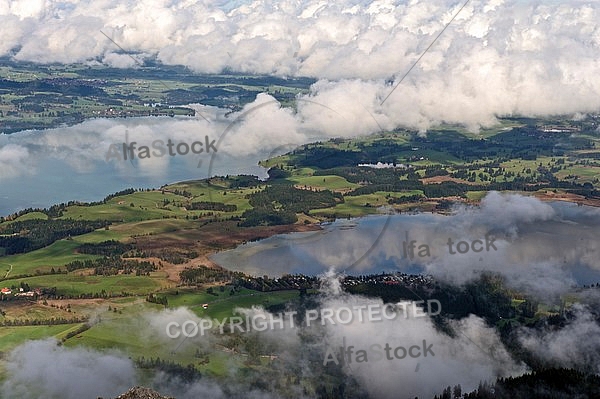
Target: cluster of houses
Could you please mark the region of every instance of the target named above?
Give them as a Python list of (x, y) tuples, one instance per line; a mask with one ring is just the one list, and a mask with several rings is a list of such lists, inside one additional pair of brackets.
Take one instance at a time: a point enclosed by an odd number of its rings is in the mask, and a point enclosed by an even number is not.
[(375, 169), (385, 169), (396, 168), (405, 169), (409, 167), (410, 167), (410, 165), (391, 163), (387, 163), (377, 162), (376, 164), (370, 163), (360, 163), (356, 166), (361, 167), (367, 167)]
[(432, 287), (435, 283), (432, 276), (426, 275), (418, 275), (395, 272), (396, 273), (361, 276), (344, 276), (343, 286), (353, 286), (365, 283), (375, 284), (396, 285), (412, 286), (414, 287), (419, 286)]
[(9, 297), (31, 297), (31, 298), (39, 296), (43, 293), (38, 289), (26, 291), (22, 288), (13, 291), (12, 289), (5, 287), (1, 289), (0, 290), (0, 295), (2, 298)]
[(568, 125), (570, 126), (560, 125), (540, 125), (542, 126), (537, 126), (538, 129), (544, 132), (557, 133), (573, 133), (580, 132), (581, 128), (576, 126)]

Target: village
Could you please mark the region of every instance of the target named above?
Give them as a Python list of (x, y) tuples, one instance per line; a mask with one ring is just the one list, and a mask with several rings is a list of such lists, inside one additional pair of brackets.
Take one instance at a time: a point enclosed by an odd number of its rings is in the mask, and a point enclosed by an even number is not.
[(42, 290), (38, 288), (31, 290), (26, 284), (22, 284), (27, 287), (21, 287), (17, 288), (15, 287), (11, 288), (5, 287), (0, 290), (0, 301), (5, 301), (13, 299), (19, 299), (23, 298), (28, 299), (32, 298), (35, 299), (43, 295)]

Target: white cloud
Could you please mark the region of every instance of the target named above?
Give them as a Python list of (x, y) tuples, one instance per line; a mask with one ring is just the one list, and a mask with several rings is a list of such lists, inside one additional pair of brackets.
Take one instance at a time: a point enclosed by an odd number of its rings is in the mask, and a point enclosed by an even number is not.
[(571, 310), (574, 314), (573, 319), (564, 327), (560, 329), (545, 328), (537, 329), (522, 327), (519, 331), (519, 340), (521, 345), (549, 364), (561, 367), (584, 369), (592, 373), (600, 373), (600, 346), (598, 341), (594, 338), (600, 336), (600, 326), (597, 322), (594, 315), (584, 306), (578, 304), (573, 306)]
[(30, 155), (28, 150), (23, 146), (15, 144), (7, 144), (7, 145), (0, 147), (0, 180), (4, 178), (8, 178), (33, 172), (29, 168), (30, 161), (29, 157)]
[(77, 399), (85, 397), (98, 397), (98, 395), (116, 396), (133, 386), (138, 378), (132, 361), (118, 354), (107, 354), (81, 348), (69, 349), (57, 345), (56, 341), (50, 339), (42, 341), (32, 341), (20, 346), (9, 354), (6, 364), (8, 378), (2, 386), (3, 395), (11, 397), (25, 397), (34, 399), (51, 398)]
[(496, 115), (516, 113), (531, 115), (598, 111), (600, 107), (600, 61), (596, 58), (600, 45), (600, 3), (577, 1), (562, 2), (479, 0), (469, 4), (383, 107), (377, 106), (390, 89), (383, 84), (385, 79), (401, 77), (462, 5), (449, 0), (398, 2), (376, 0), (359, 4), (349, 0), (338, 2), (307, 1), (245, 2), (132, 1), (120, 3), (109, 0), (90, 2), (39, 1), (22, 0), (5, 3), (0, 9), (0, 22), (5, 30), (0, 55), (17, 48), (16, 59), (40, 62), (70, 62), (100, 59), (110, 66), (129, 67), (132, 60), (116, 54), (120, 50), (99, 31), (104, 32), (124, 49), (133, 53), (156, 57), (167, 64), (183, 64), (198, 72), (215, 73), (227, 68), (244, 73), (312, 76), (337, 83), (319, 86), (318, 92), (327, 96), (341, 78), (374, 88), (356, 97), (354, 92), (348, 102), (359, 100), (374, 114), (382, 114), (383, 123), (402, 124), (423, 129), (441, 121), (462, 123), (474, 130), (493, 123)]

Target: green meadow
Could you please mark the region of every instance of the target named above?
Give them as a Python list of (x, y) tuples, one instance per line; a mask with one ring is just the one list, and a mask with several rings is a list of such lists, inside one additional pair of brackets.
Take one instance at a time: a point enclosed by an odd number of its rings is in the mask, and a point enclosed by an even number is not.
[(57, 288), (57, 295), (65, 295), (78, 296), (84, 294), (99, 294), (104, 293), (118, 295), (125, 293), (137, 295), (145, 295), (156, 291), (164, 287), (163, 278), (159, 277), (127, 275), (107, 276), (85, 275), (79, 275), (74, 273), (65, 274), (57, 274), (14, 279), (8, 279), (1, 282), (2, 285), (8, 287), (19, 287), (22, 282), (26, 283), (33, 287), (40, 288)]
[(60, 339), (70, 332), (75, 330), (82, 324), (64, 324), (64, 325), (42, 326), (44, 327), (36, 326), (0, 327), (0, 352), (6, 352), (21, 344), (22, 344), (30, 340), (36, 340), (54, 337), (55, 339)]
[(361, 186), (357, 184), (348, 182), (345, 178), (334, 175), (327, 175), (325, 176), (295, 176), (288, 179), (288, 180), (293, 182), (301, 188), (305, 186), (315, 188), (320, 190), (327, 189), (332, 191), (351, 190)]
[[(97, 258), (97, 256), (89, 255), (76, 254), (75, 250), (81, 243), (74, 240), (59, 240), (49, 246), (29, 253), (12, 255), (0, 257), (0, 272), (12, 265), (12, 269), (9, 276), (29, 275), (38, 272), (48, 272), (53, 268), (57, 269), (62, 266), (64, 270), (64, 265), (75, 260), (84, 260)], [(9, 284), (5, 281), (0, 283), (5, 285)], [(2, 277), (6, 276), (2, 273)]]
[[(175, 361), (183, 365), (194, 364), (200, 371), (216, 376), (225, 376), (228, 368), (233, 363), (241, 365), (245, 357), (217, 350), (222, 346), (214, 344), (214, 339), (209, 342), (207, 337), (199, 336), (186, 340), (182, 338), (172, 339), (166, 335), (167, 322), (174, 320), (161, 313), (165, 308), (161, 305), (135, 302), (125, 303), (120, 306), (111, 301), (118, 311), (102, 311), (95, 316), (95, 324), (89, 329), (66, 341), (65, 345), (71, 347), (82, 346), (100, 350), (117, 350), (132, 358), (140, 358), (161, 357), (162, 359)], [(228, 289), (222, 292), (216, 289), (214, 296), (203, 291), (184, 289), (164, 291), (169, 303), (168, 308), (173, 309), (183, 306), (188, 307), (199, 317), (221, 320), (233, 316), (236, 308), (249, 308), (253, 306), (281, 305), (300, 296), (298, 290), (265, 293), (242, 289), (231, 296)], [(208, 363), (200, 362), (196, 355), (196, 350), (210, 350)], [(217, 330), (216, 340), (227, 346), (228, 334), (220, 335)], [(208, 303), (208, 309), (203, 309), (201, 305)]]
[(328, 217), (332, 215), (339, 218), (354, 217), (364, 216), (366, 214), (381, 214), (380, 207), (384, 206), (388, 206), (388, 199), (392, 197), (397, 198), (419, 194), (423, 192), (419, 190), (411, 190), (404, 192), (384, 192), (380, 191), (370, 194), (354, 196), (348, 196), (344, 197), (344, 202), (333, 207), (311, 210), (309, 214), (317, 216), (326, 216)]

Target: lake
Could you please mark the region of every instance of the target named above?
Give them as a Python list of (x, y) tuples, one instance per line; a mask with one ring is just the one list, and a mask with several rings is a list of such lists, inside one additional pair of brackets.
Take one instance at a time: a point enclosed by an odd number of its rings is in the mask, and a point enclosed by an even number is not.
[[(326, 226), (320, 231), (277, 235), (260, 241), (247, 243), (234, 249), (214, 254), (211, 259), (226, 268), (259, 276), (277, 277), (288, 273), (321, 274), (330, 269), (352, 275), (359, 275), (385, 272), (426, 273), (442, 279), (463, 282), (483, 270), (501, 273), (509, 279), (519, 280), (528, 285), (553, 287), (600, 282), (600, 209), (561, 202), (545, 203), (529, 197), (494, 194), (502, 200), (483, 202), (481, 208), (460, 208), (451, 216), (432, 214), (408, 214), (372, 216), (349, 220), (338, 220)], [(514, 209), (507, 208), (501, 201), (508, 197)]]

